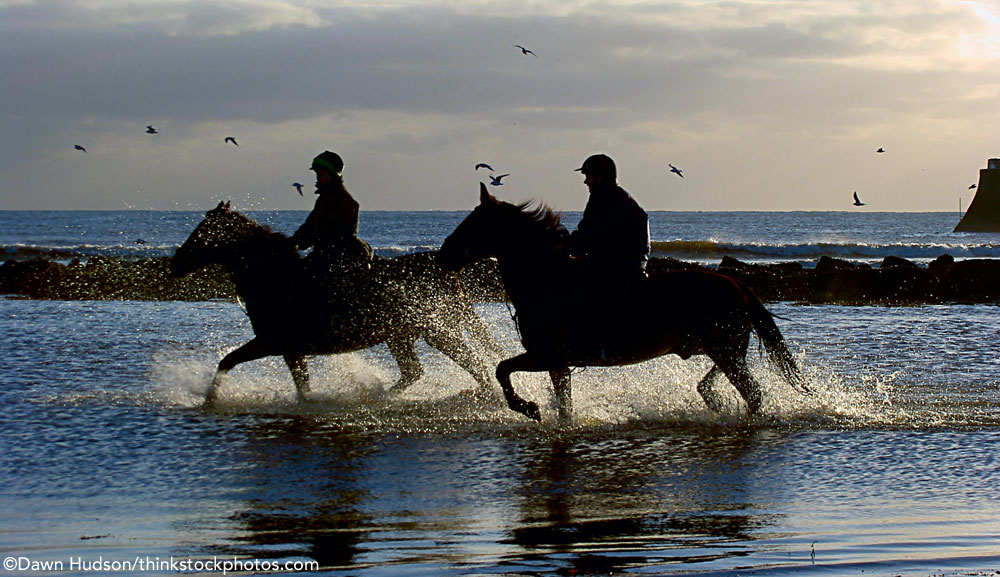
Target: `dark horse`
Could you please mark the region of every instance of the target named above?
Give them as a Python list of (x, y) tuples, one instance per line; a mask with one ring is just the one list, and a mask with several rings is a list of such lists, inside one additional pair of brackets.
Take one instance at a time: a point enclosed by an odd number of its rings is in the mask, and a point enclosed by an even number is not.
[(335, 304), (346, 300), (330, 298), (330, 288), (324, 288), (305, 272), (304, 261), (288, 237), (235, 211), (226, 202), (209, 212), (171, 259), (170, 270), (173, 276), (184, 276), (209, 264), (221, 264), (229, 271), (249, 317), (256, 337), (225, 356), (220, 362), (207, 400), (214, 400), (220, 377), (236, 365), (269, 356), (282, 356), (291, 372), (301, 401), (310, 388), (305, 356), (352, 352), (386, 342), (401, 371), (396, 387), (405, 387), (420, 378), (424, 372), (414, 349), (419, 338), (441, 351), (473, 375), (482, 388), (490, 387), (488, 368), (463, 340), (463, 329), (493, 351), (497, 350), (488, 329), (472, 308), (454, 275), (440, 269), (431, 253), (408, 254), (394, 259), (375, 257), (367, 279), (343, 279), (352, 289), (349, 308)]
[(723, 373), (745, 399), (750, 413), (756, 413), (762, 405), (762, 392), (745, 362), (751, 331), (755, 331), (773, 363), (791, 384), (807, 390), (796, 363), (770, 313), (746, 285), (735, 279), (708, 271), (680, 271), (655, 273), (624, 288), (621, 301), (596, 306), (615, 308), (595, 312), (593, 301), (587, 302), (574, 287), (586, 282), (579, 261), (567, 258), (561, 248), (567, 235), (558, 214), (547, 208), (533, 209), (496, 200), (482, 184), (480, 204), (445, 241), (437, 257), (446, 270), (457, 270), (476, 260), (495, 256), (506, 291), (516, 311), (516, 319), (525, 353), (500, 362), (495, 371), (510, 409), (540, 421), (539, 406), (518, 396), (511, 385), (511, 373), (549, 371), (556, 393), (560, 419), (571, 416), (570, 367), (628, 365), (672, 353), (685, 359), (698, 354), (707, 355), (715, 364), (697, 387), (708, 406), (719, 412), (722, 402), (711, 386), (716, 377)]

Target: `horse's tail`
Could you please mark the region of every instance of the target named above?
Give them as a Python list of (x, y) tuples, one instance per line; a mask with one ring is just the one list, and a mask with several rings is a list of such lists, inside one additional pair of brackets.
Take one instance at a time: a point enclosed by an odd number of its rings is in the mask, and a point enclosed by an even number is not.
[(808, 394), (810, 391), (799, 368), (771, 314), (749, 287), (740, 283), (748, 305), (748, 311), (752, 325), (773, 364), (776, 365), (782, 375), (792, 386), (800, 389)]

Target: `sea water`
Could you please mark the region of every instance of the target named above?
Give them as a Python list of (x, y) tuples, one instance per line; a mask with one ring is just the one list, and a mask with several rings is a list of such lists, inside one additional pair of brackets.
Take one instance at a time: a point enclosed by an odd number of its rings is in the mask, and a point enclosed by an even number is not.
[[(215, 409), (201, 406), (218, 359), (253, 336), (248, 321), (237, 303), (33, 301), (0, 299), (0, 503), (0, 552), (8, 574), (108, 575), (246, 572), (263, 574), (402, 575), (992, 575), (1000, 566), (1000, 308), (992, 305), (858, 307), (769, 304), (814, 390), (809, 397), (795, 392), (752, 352), (752, 369), (765, 388), (762, 416), (747, 418), (736, 393), (720, 383), (727, 404), (723, 415), (707, 411), (694, 387), (710, 366), (703, 358), (666, 357), (631, 367), (577, 371), (573, 376), (576, 416), (571, 424), (557, 426), (551, 386), (542, 375), (516, 374), (518, 392), (542, 405), (544, 422), (539, 425), (507, 410), (500, 400), (471, 396), (475, 381), (445, 357), (421, 343), (427, 374), (403, 393), (387, 391), (399, 374), (384, 346), (352, 354), (310, 359), (315, 400), (299, 405), (290, 376), (279, 358), (240, 365), (224, 379)], [(653, 213), (653, 238), (661, 247), (695, 243), (689, 257), (715, 263), (722, 253), (760, 246), (759, 261), (809, 260), (839, 246), (839, 257), (875, 262), (891, 254), (914, 259), (996, 257), (996, 236), (951, 234), (953, 215), (816, 213)], [(170, 254), (199, 222), (201, 213), (2, 213), (0, 243), (7, 259), (28, 253), (66, 260), (101, 255), (135, 258)], [(363, 213), (362, 235), (386, 255), (436, 248), (464, 213)], [(505, 356), (521, 350), (509, 312), (502, 303), (477, 305)], [(305, 213), (255, 213), (278, 230), (292, 232)]]
[[(1000, 258), (1000, 237), (994, 234), (952, 233), (960, 217), (953, 213), (801, 212), (650, 212), (650, 226), (653, 255), (716, 265), (724, 255), (751, 262), (800, 261), (808, 266), (823, 256), (876, 264), (888, 254), (925, 263), (946, 253), (956, 258)], [(58, 260), (83, 259), (97, 255), (133, 259), (170, 256), (205, 215), (196, 211), (0, 211), (0, 261), (41, 257)], [(387, 256), (437, 248), (468, 212), (464, 211), (391, 212), (367, 211), (360, 214), (359, 234), (380, 254)], [(306, 211), (250, 211), (246, 214), (280, 232), (291, 234), (305, 220)], [(578, 212), (563, 213), (563, 223), (572, 231), (582, 214)]]

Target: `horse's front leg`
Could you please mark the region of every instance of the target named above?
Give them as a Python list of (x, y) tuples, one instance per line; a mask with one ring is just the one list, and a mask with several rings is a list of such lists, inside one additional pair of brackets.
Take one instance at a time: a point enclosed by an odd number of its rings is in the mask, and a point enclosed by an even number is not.
[(558, 414), (560, 422), (567, 422), (572, 418), (573, 410), (571, 388), (571, 373), (568, 367), (557, 370), (550, 370), (549, 372), (553, 385), (556, 396), (558, 409)]
[(527, 352), (500, 362), (496, 370), (496, 376), (501, 386), (509, 408), (530, 418), (540, 422), (541, 418), (540, 410), (535, 402), (528, 401), (517, 395), (513, 388), (510, 377), (513, 372), (539, 372), (553, 370), (551, 360)]
[(310, 383), (307, 363), (304, 355), (288, 353), (284, 355), (284, 359), (292, 375), (296, 388), (299, 402), (306, 402), (306, 395), (310, 390)]
[(255, 338), (226, 355), (219, 363), (206, 397), (206, 404), (210, 405), (217, 400), (217, 390), (221, 383), (221, 378), (231, 369), (240, 364), (276, 354), (278, 354), (272, 351), (270, 346), (259, 338)]

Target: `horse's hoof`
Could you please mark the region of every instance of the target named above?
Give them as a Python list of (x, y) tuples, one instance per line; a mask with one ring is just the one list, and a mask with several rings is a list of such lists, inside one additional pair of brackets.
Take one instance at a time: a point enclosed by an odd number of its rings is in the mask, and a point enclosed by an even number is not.
[(541, 422), (541, 414), (538, 405), (534, 402), (527, 402), (525, 408), (524, 414), (537, 422)]

